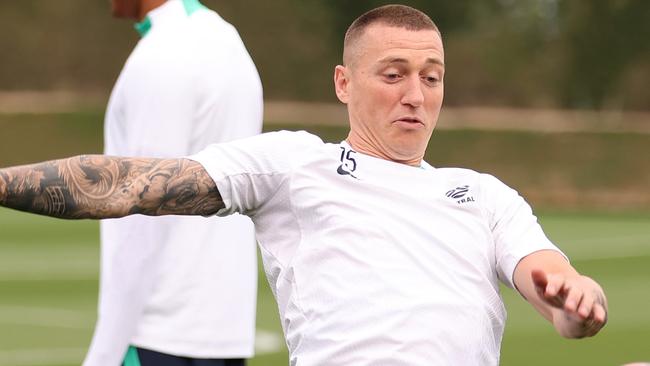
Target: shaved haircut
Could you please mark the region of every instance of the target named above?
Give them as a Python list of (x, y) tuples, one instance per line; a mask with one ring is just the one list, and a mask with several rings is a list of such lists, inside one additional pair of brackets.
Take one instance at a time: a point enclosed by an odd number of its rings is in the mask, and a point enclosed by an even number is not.
[(438, 28), (428, 15), (414, 8), (403, 5), (386, 5), (371, 10), (363, 14), (352, 23), (346, 32), (344, 40), (343, 63), (346, 66), (350, 64), (351, 51), (368, 27), (374, 24), (379, 24), (402, 28), (413, 31), (428, 30), (435, 30), (440, 36), (440, 32)]

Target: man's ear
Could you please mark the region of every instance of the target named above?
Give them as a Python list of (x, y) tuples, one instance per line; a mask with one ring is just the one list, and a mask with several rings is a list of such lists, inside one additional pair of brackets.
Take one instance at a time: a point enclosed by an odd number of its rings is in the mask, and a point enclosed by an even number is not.
[(334, 77), (334, 81), (336, 94), (338, 98), (342, 103), (347, 104), (349, 100), (349, 90), (348, 92), (349, 84), (349, 74), (350, 70), (346, 67), (338, 64), (335, 68)]

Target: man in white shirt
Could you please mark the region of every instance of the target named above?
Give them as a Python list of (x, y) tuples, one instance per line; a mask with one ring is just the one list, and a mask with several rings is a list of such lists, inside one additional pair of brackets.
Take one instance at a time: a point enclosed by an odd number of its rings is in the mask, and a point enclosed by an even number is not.
[[(344, 46), (344, 64), (335, 68), (334, 81), (338, 98), (349, 107), (350, 131), (347, 140), (337, 144), (324, 143), (317, 137), (304, 132), (275, 132), (224, 144), (216, 144), (186, 159), (147, 159), (84, 157), (0, 170), (0, 204), (28, 211), (67, 218), (119, 216), (134, 212), (150, 215), (175, 214), (226, 215), (238, 212), (253, 218), (267, 276), (277, 300), (292, 365), (497, 365), (506, 314), (499, 291), (498, 280), (518, 290), (564, 337), (577, 338), (595, 335), (607, 322), (607, 304), (603, 290), (594, 280), (579, 274), (544, 234), (528, 205), (517, 193), (492, 176), (465, 169), (433, 167), (423, 161), (424, 151), (437, 121), (443, 98), (444, 54), (440, 32), (428, 16), (412, 8), (393, 4), (372, 10), (358, 18), (347, 31)], [(92, 172), (119, 172), (127, 177), (106, 181), (103, 187), (122, 187), (110, 201), (88, 199), (75, 182), (85, 181), (82, 168)], [(171, 177), (157, 181), (146, 178), (153, 174)], [(52, 196), (62, 196), (63, 204), (54, 206)], [(189, 190), (183, 197), (165, 192)], [(64, 199), (73, 193), (84, 199)], [(37, 172), (43, 177), (29, 178)]]
[[(210, 365), (243, 365), (243, 359), (253, 356), (256, 300), (256, 255), (253, 223), (248, 218), (238, 215), (221, 220), (174, 216), (159, 218), (136, 216), (115, 220), (104, 220), (101, 224), (101, 264), (99, 315), (92, 343), (84, 365), (117, 365), (123, 361), (129, 366), (138, 358), (141, 365), (190, 365), (190, 359), (212, 359)], [(139, 21), (135, 26), (142, 37), (126, 62), (112, 92), (105, 117), (105, 154), (115, 156), (145, 156), (162, 158), (190, 155), (212, 143), (229, 141), (261, 133), (262, 119), (262, 87), (255, 67), (235, 28), (196, 0), (112, 0), (113, 16)]]

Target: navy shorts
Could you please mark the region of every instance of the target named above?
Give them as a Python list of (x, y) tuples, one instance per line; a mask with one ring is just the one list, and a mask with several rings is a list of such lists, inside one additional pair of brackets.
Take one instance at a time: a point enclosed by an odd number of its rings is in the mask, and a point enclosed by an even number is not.
[(197, 359), (175, 356), (130, 346), (122, 366), (245, 366), (245, 359)]

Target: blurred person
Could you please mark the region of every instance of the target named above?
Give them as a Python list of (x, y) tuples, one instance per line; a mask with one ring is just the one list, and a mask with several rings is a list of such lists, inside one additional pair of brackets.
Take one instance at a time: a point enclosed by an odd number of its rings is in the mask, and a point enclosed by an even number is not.
[[(256, 292), (256, 253), (253, 224), (247, 217), (235, 216), (221, 220), (173, 216), (157, 219), (141, 216), (106, 221), (101, 222), (101, 269), (98, 322), (84, 366), (127, 365), (193, 365), (190, 359), (211, 359), (200, 365), (243, 365), (254, 351)], [(115, 17), (134, 20), (141, 38), (126, 62), (111, 94), (105, 118), (105, 154), (110, 155), (168, 158), (193, 154), (209, 144), (228, 141), (260, 133), (262, 121), (262, 88), (257, 71), (236, 29), (197, 0), (112, 0), (112, 12)]]
[(423, 160), (426, 146), (436, 125), (443, 99), (445, 66), (443, 44), (439, 30), (427, 15), (408, 6), (390, 5), (371, 10), (355, 20), (345, 34), (343, 64), (335, 67), (334, 78), (336, 95), (348, 107), (350, 130), (345, 142), (327, 143), (307, 132), (273, 132), (228, 143), (215, 144), (188, 158), (153, 159), (99, 156), (84, 156), (0, 170), (0, 205), (61, 218), (106, 218), (138, 213), (148, 215), (214, 215), (245, 214), (253, 219), (267, 277), (276, 297), (292, 365), (498, 365), (506, 314), (499, 288), (499, 280), (518, 291), (563, 337), (578, 338), (596, 335), (607, 322), (607, 301), (600, 284), (574, 270), (562, 252), (546, 237), (525, 199), (493, 176), (459, 168), (434, 168)]

